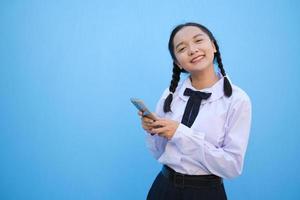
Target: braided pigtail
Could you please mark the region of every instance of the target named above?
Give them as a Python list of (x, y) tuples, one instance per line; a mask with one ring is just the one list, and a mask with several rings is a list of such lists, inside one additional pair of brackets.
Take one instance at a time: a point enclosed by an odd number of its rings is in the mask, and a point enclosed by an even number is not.
[(232, 94), (232, 87), (226, 75), (225, 70), (224, 70), (222, 61), (220, 51), (219, 52), (219, 47), (216, 41), (214, 39), (214, 44), (216, 48), (215, 58), (216, 58), (218, 65), (219, 68), (224, 78), (224, 92), (225, 96), (230, 97)]
[(169, 89), (170, 93), (169, 94), (165, 100), (164, 104), (163, 109), (165, 113), (171, 111), (171, 104), (173, 99), (173, 95), (175, 92), (178, 85), (178, 83), (180, 79), (181, 70), (175, 62), (173, 62), (173, 73), (171, 83)]

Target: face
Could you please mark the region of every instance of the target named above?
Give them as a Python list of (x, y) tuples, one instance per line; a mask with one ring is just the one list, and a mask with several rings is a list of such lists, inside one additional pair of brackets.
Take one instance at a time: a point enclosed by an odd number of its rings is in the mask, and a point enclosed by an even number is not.
[(210, 39), (208, 35), (199, 28), (194, 26), (187, 26), (178, 31), (173, 39), (174, 51), (177, 60), (176, 62), (179, 67), (182, 68), (191, 73), (201, 71), (209, 67), (213, 67), (214, 54), (216, 51), (215, 45), (213, 43)]

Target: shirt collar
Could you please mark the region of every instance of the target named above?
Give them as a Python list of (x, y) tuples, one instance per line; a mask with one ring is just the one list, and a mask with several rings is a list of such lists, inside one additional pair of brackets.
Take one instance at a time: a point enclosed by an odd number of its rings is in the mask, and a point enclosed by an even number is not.
[(219, 78), (219, 79), (213, 86), (199, 90), (193, 87), (191, 83), (190, 76), (187, 77), (182, 84), (178, 94), (181, 99), (185, 101), (186, 101), (190, 98), (189, 97), (184, 95), (184, 92), (186, 88), (189, 88), (195, 91), (198, 91), (212, 93), (212, 95), (207, 100), (203, 100), (201, 104), (207, 102), (211, 102), (216, 100), (224, 96), (224, 92), (223, 88), (224, 82), (224, 78), (220, 72), (218, 72), (217, 75)]

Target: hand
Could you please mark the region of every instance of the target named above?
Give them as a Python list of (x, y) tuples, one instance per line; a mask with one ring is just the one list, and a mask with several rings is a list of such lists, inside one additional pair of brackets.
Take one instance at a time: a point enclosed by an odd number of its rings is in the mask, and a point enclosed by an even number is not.
[(165, 119), (159, 119), (156, 121), (151, 123), (150, 126), (151, 128), (152, 126), (151, 132), (160, 136), (164, 137), (168, 139), (171, 139), (176, 131), (179, 125), (179, 123), (173, 120)]
[(155, 121), (145, 116), (142, 115), (144, 114), (140, 111), (139, 110), (138, 114), (141, 118), (141, 120), (142, 126), (144, 130), (152, 135), (154, 135), (154, 133), (152, 133), (152, 129), (154, 127), (150, 125)]

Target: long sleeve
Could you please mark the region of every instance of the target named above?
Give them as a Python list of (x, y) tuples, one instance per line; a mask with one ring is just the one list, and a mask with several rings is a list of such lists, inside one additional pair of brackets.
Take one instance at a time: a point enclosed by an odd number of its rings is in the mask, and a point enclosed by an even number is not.
[[(168, 141), (166, 138), (158, 136), (159, 135), (152, 135), (146, 132), (146, 145), (156, 160), (157, 159), (158, 159), (164, 151), (166, 145)], [(164, 117), (163, 106), (165, 100), (167, 95), (168, 95), (168, 89), (166, 89), (163, 93), (162, 97), (161, 97), (156, 106), (155, 114), (159, 117), (161, 118)]]
[(244, 157), (246, 152), (250, 130), (251, 118), (251, 104), (250, 99), (246, 97), (234, 103), (231, 108), (228, 117), (228, 121), (225, 130), (225, 135), (223, 144), (221, 147), (217, 147), (205, 140), (206, 133), (202, 132), (198, 132), (182, 124), (181, 123), (170, 141), (176, 145), (181, 153), (189, 157), (194, 163), (198, 163), (199, 167), (204, 167), (213, 174), (217, 175), (224, 178), (233, 178), (239, 176), (243, 169)]

